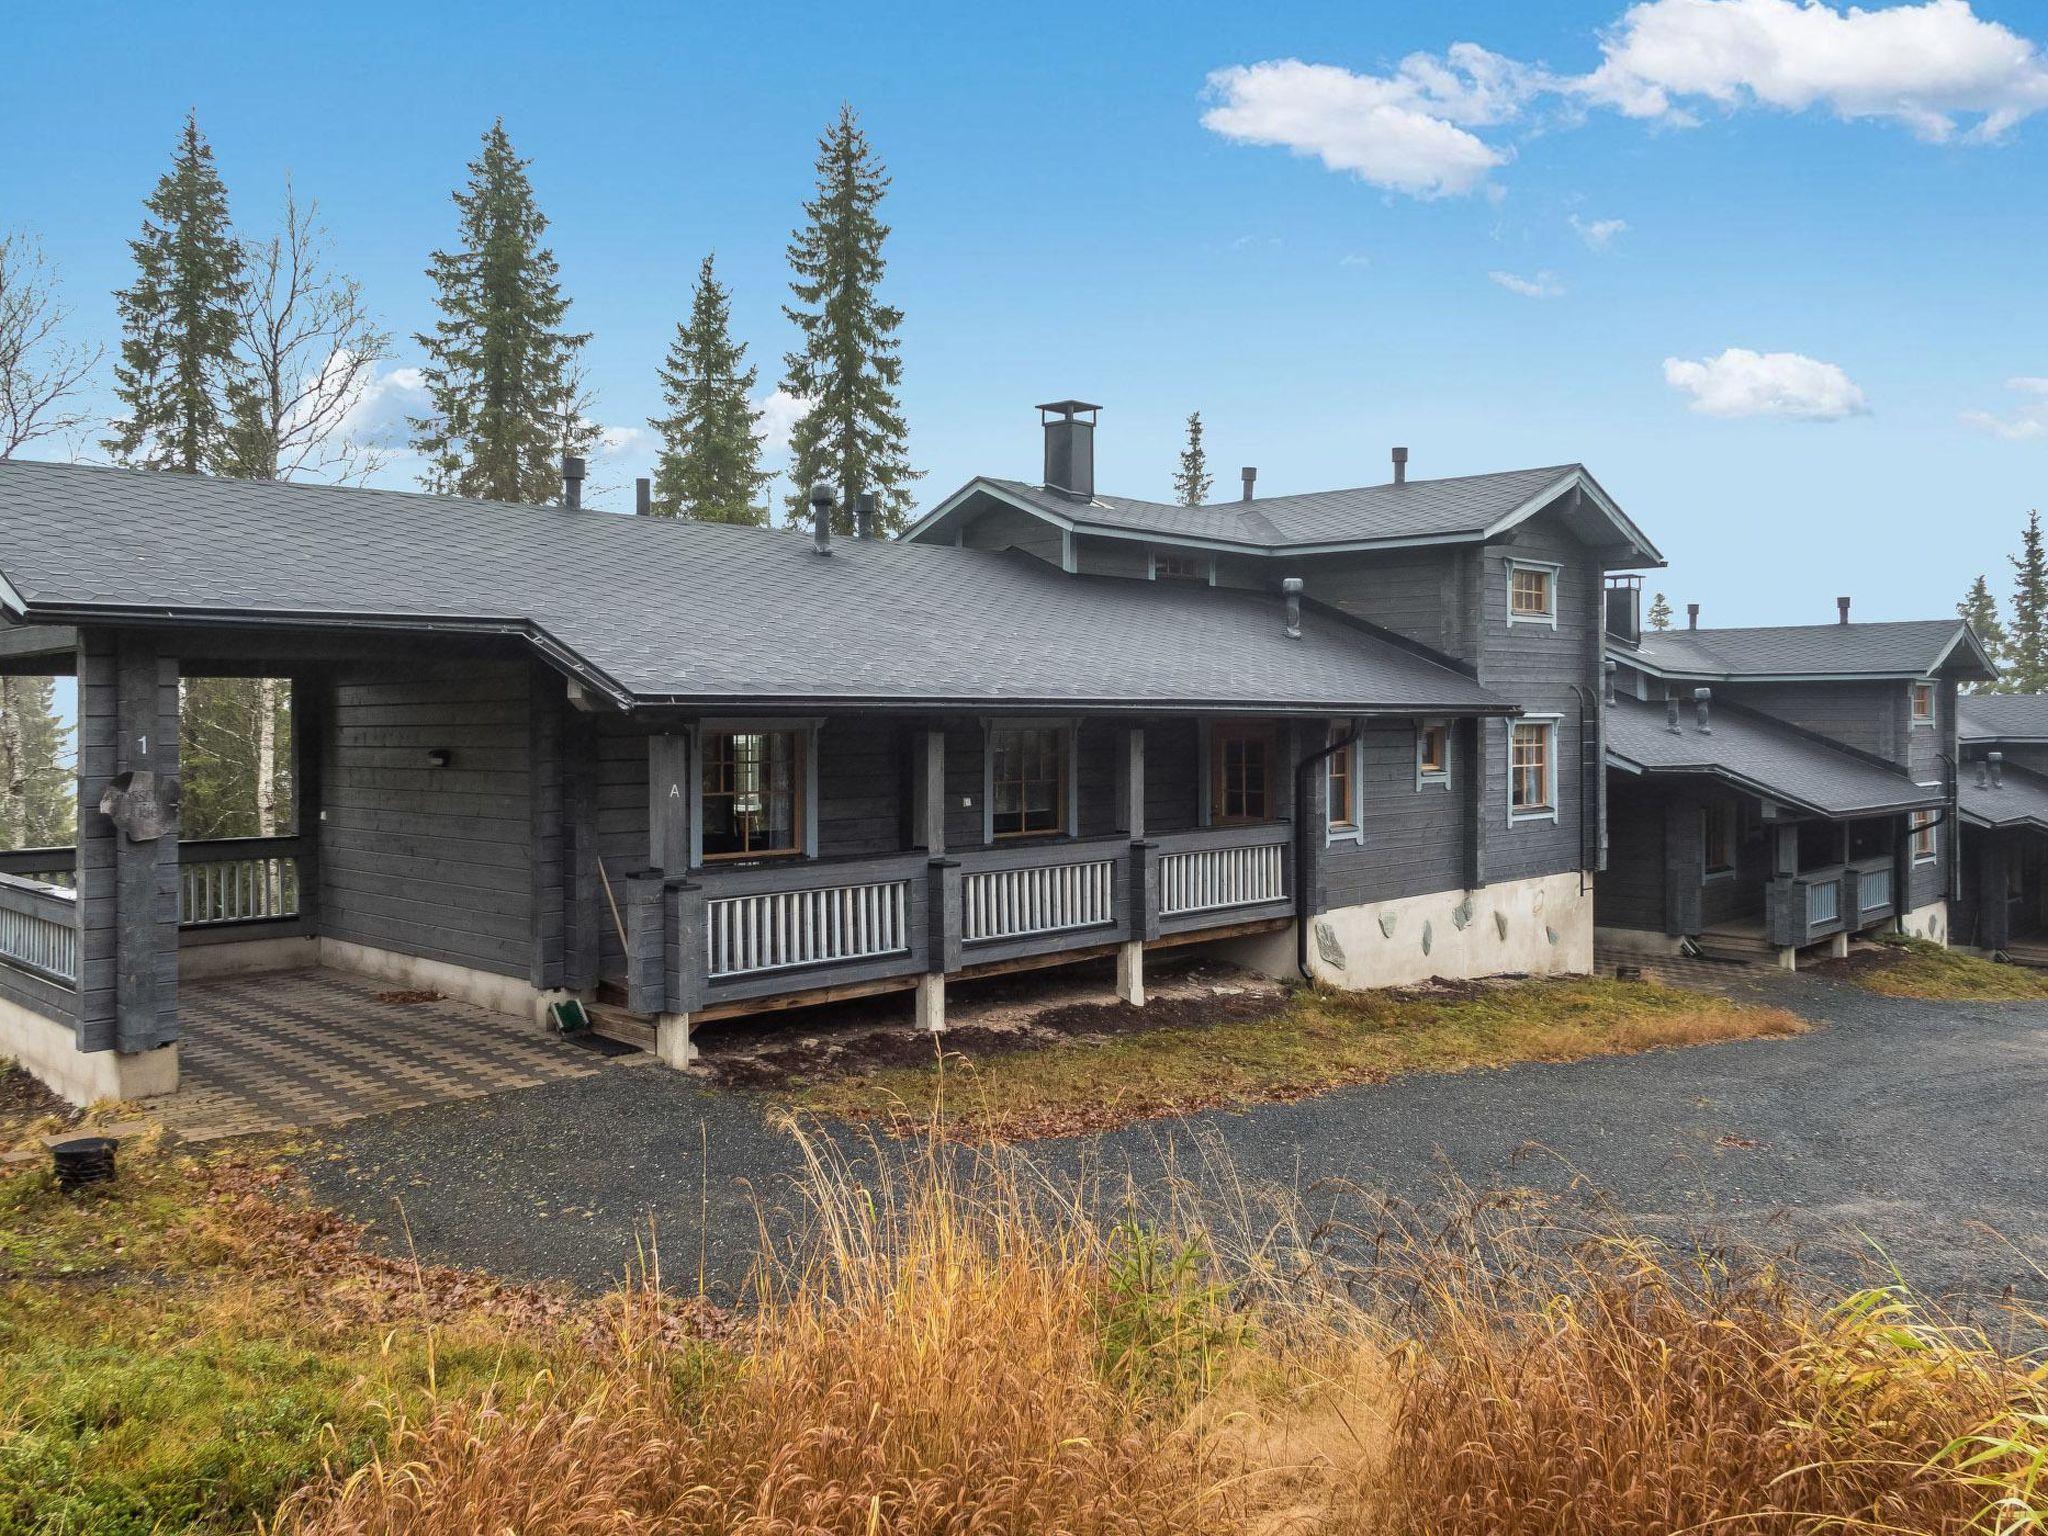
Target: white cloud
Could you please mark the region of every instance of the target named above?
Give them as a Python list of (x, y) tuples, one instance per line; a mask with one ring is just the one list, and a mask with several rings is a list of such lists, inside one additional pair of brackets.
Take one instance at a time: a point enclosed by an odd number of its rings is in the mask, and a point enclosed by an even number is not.
[[(410, 434), (408, 417), (424, 414), (428, 406), (423, 370), (406, 366), (376, 371), (361, 384), (339, 421), (338, 436), (381, 449), (403, 446)], [(327, 371), (331, 373), (338, 360), (331, 359)]]
[(1807, 420), (1835, 420), (1868, 412), (1865, 393), (1836, 365), (1794, 353), (1760, 353), (1744, 348), (1728, 348), (1717, 356), (1695, 361), (1668, 357), (1662, 366), (1667, 385), (1693, 397), (1689, 408), (1698, 413), (1725, 418), (1765, 416)]
[(1605, 250), (1615, 237), (1627, 231), (1630, 227), (1624, 219), (1610, 218), (1584, 221), (1574, 214), (1568, 220), (1571, 227), (1588, 247), (1595, 250)]
[(1977, 410), (1964, 412), (1962, 418), (1965, 423), (2010, 441), (2027, 441), (2048, 438), (2048, 377), (2015, 377), (2007, 381), (2007, 387), (2023, 397), (2008, 417)]
[(1960, 117), (1976, 118), (1970, 138), (1991, 139), (2048, 104), (2048, 71), (2037, 46), (1999, 23), (1977, 17), (1967, 0), (1932, 0), (1877, 9), (1837, 8), (1820, 0), (1649, 0), (1631, 7), (1602, 41), (1603, 64), (1572, 85), (1576, 93), (1628, 115), (1690, 125), (1701, 103), (1728, 111), (1754, 105), (1795, 112), (1822, 106), (1844, 119), (1881, 118), (1899, 121), (1927, 140), (1948, 140)]
[(1489, 280), (1505, 290), (1524, 297), (1540, 299), (1560, 296), (1565, 290), (1552, 272), (1542, 271), (1526, 278), (1505, 271), (1495, 270), (1488, 273)]
[(1372, 267), (1372, 258), (1369, 253), (1361, 252), (1350, 252), (1342, 256), (1339, 261), (1340, 266), (1348, 268), (1357, 268), (1362, 269)]
[(754, 406), (757, 413), (757, 430), (762, 440), (764, 452), (774, 457), (788, 453), (791, 432), (796, 424), (810, 408), (807, 401), (779, 387), (770, 394), (755, 401)]
[(1468, 130), (1509, 120), (1536, 87), (1526, 68), (1471, 44), (1457, 44), (1442, 58), (1412, 54), (1391, 77), (1359, 74), (1336, 66), (1286, 59), (1216, 70), (1207, 79), (1215, 103), (1202, 116), (1204, 127), (1236, 142), (1283, 147), (1298, 155), (1314, 155), (1329, 169), (1350, 173), (1375, 186), (1424, 198), (1468, 193), (1509, 156)]
[(1867, 9), (1815, 0), (1644, 0), (1626, 10), (1600, 40), (1602, 63), (1584, 76), (1559, 75), (1460, 41), (1440, 55), (1411, 53), (1389, 74), (1374, 74), (1291, 58), (1220, 68), (1209, 74), (1204, 127), (1236, 142), (1285, 148), (1385, 189), (1424, 198), (1498, 191), (1487, 177), (1512, 158), (1513, 147), (1475, 131), (1513, 125), (1546, 99), (1566, 118), (1590, 104), (1675, 126), (1697, 125), (1702, 109), (1830, 110), (1840, 118), (1900, 121), (1925, 140), (1946, 141), (1967, 121), (1966, 140), (1987, 142), (2048, 105), (2048, 64), (2039, 45), (1997, 22), (1977, 17), (1968, 0), (1931, 0)]

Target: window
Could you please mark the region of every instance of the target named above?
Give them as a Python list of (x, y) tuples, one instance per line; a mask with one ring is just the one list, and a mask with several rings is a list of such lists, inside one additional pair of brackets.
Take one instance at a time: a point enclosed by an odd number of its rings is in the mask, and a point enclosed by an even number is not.
[(1424, 722), (1418, 726), (1416, 744), (1416, 772), (1418, 789), (1427, 784), (1447, 784), (1449, 775), (1448, 727), (1440, 722)]
[(1060, 833), (1067, 830), (1067, 782), (1069, 727), (1056, 725), (997, 725), (990, 731), (990, 827), (994, 838)]
[(1555, 722), (1522, 720), (1511, 723), (1509, 752), (1510, 821), (1555, 817)]
[[(1327, 757), (1327, 805), (1328, 829), (1331, 840), (1357, 840), (1363, 823), (1360, 802), (1360, 741), (1355, 737)], [(1349, 722), (1331, 726), (1330, 739), (1333, 743), (1353, 734), (1355, 729)]]
[(707, 860), (796, 855), (802, 851), (805, 733), (797, 730), (706, 732), (702, 738), (701, 817), (702, 856)]
[(1217, 724), (1210, 731), (1210, 817), (1212, 824), (1270, 821), (1273, 807), (1271, 731), (1264, 724)]
[(1557, 568), (1549, 565), (1511, 561), (1509, 565), (1509, 597), (1508, 614), (1510, 622), (1535, 622), (1556, 625), (1555, 592)]
[(1911, 687), (1911, 720), (1913, 725), (1932, 727), (1935, 723), (1935, 696), (1934, 685), (1930, 682), (1914, 682)]
[(1701, 834), (1704, 874), (1708, 878), (1732, 875), (1735, 867), (1736, 849), (1735, 806), (1724, 801), (1703, 805), (1701, 812)]
[(1914, 864), (1933, 862), (1937, 856), (1937, 831), (1938, 811), (1929, 809), (1912, 812), (1910, 817), (1911, 833), (1911, 854)]
[(1155, 551), (1150, 556), (1152, 577), (1157, 580), (1176, 580), (1208, 583), (1210, 579), (1210, 561), (1208, 557), (1178, 552)]

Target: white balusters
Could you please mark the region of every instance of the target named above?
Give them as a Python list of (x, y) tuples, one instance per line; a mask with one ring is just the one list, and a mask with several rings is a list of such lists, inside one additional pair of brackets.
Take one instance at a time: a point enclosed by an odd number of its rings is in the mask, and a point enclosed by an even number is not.
[(1284, 845), (1274, 843), (1165, 853), (1159, 861), (1160, 911), (1164, 917), (1267, 903), (1286, 898)]
[(910, 948), (908, 882), (899, 880), (852, 884), (716, 898), (706, 902), (706, 938), (708, 975), (721, 978), (823, 963), (858, 960), (905, 952)]
[(290, 855), (181, 863), (179, 873), (179, 920), (182, 927), (202, 927), (232, 923), (290, 918), (299, 914), (298, 860)]
[(1016, 938), (1110, 924), (1115, 921), (1115, 860), (1105, 859), (967, 873), (962, 882), (963, 938), (967, 942)]

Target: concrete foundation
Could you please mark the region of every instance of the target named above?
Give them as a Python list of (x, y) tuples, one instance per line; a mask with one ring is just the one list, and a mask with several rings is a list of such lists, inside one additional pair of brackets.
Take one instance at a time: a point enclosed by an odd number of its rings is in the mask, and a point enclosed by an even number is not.
[(1900, 917), (1898, 927), (1900, 932), (1910, 936), (1926, 939), (1947, 947), (1949, 940), (1949, 923), (1945, 898), (1908, 911)]
[(45, 1017), (8, 1000), (0, 999), (0, 1060), (11, 1060), (70, 1103), (83, 1106), (102, 1100), (127, 1100), (174, 1092), (178, 1084), (179, 1051), (176, 1043), (147, 1052), (77, 1051), (74, 1027)]
[(918, 1029), (931, 1033), (942, 1033), (946, 1027), (946, 991), (944, 974), (928, 973), (918, 978), (915, 993), (915, 1018)]
[(549, 997), (521, 978), (495, 974), (466, 967), (324, 937), (319, 940), (319, 965), (394, 982), (399, 987), (435, 991), (454, 999), (505, 1014), (545, 1023)]
[(1301, 979), (1297, 961), (1296, 925), (1291, 922), (1282, 929), (1202, 943), (1182, 952), (1201, 954), (1283, 982), (1295, 983)]
[(1133, 1006), (1143, 1006), (1146, 1001), (1144, 977), (1144, 946), (1141, 940), (1121, 944), (1118, 948), (1116, 994), (1120, 1001)]
[(686, 1068), (696, 1060), (697, 1051), (691, 1038), (691, 1019), (687, 1013), (666, 1013), (655, 1016), (656, 1053), (663, 1064), (678, 1070)]
[(1357, 990), (1412, 984), (1432, 978), (1467, 979), (1506, 974), (1591, 974), (1594, 942), (1592, 879), (1575, 872), (1493, 884), (1475, 891), (1451, 891), (1333, 910), (1313, 918), (1308, 953), (1313, 978), (1328, 985)]

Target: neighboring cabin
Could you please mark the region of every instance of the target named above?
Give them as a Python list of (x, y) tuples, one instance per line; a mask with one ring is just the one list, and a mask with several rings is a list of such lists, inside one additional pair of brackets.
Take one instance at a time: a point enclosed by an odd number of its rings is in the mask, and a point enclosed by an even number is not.
[(1990, 695), (1966, 696), (1959, 701), (1960, 793), (1962, 868), (1955, 922), (1955, 941), (1989, 952), (2048, 964), (2048, 835), (2048, 695)]
[[(1659, 554), (1580, 466), (1430, 481), (1386, 485), (1184, 509), (1094, 494), (1091, 409), (1067, 402), (1045, 424), (1046, 484), (975, 480), (894, 543), (581, 511), (573, 478), (560, 508), (16, 462), (0, 465), (0, 667), (79, 678), (77, 847), (0, 855), (0, 1055), (15, 1056), (75, 1098), (163, 1091), (176, 1083), (180, 990), (227, 970), (309, 964), (369, 972), (528, 1017), (565, 995), (593, 1000), (677, 1065), (705, 1019), (897, 989), (913, 992), (919, 1023), (942, 1027), (948, 981), (1049, 963), (1114, 956), (1120, 996), (1141, 1003), (1147, 953), (1188, 943), (1344, 985), (1592, 967), (1593, 880), (1602, 847), (1600, 574), (1660, 563)], [(278, 838), (181, 843), (176, 820), (180, 678), (225, 673), (289, 679), (297, 824)]]
[(1975, 635), (1958, 619), (1897, 623), (1852, 623), (1846, 598), (1833, 625), (1700, 629), (1694, 604), (1687, 629), (1643, 633), (1638, 619), (1639, 584), (1623, 580), (1609, 592), (1608, 623), (1613, 695), (1609, 708), (1609, 871), (1596, 900), (1602, 937), (1618, 946), (1663, 949), (1686, 943), (1731, 957), (1768, 953), (1790, 967), (1800, 949), (1823, 942), (1840, 954), (1852, 934), (1884, 928), (1947, 942), (1958, 883), (1956, 824), (1957, 684), (1996, 675)]

